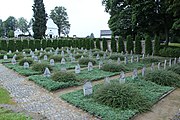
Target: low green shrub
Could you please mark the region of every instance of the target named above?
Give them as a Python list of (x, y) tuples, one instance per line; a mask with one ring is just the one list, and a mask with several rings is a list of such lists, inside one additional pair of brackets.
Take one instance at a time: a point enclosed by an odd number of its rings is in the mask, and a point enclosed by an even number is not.
[(17, 60), (23, 59), (24, 55), (23, 57), (23, 54), (17, 54), (16, 59)]
[(6, 54), (8, 53), (4, 50), (0, 50), (0, 54)]
[(8, 58), (13, 58), (14, 54), (12, 52), (11, 54), (7, 54)]
[(163, 49), (162, 49), (159, 51), (159, 55), (165, 57), (179, 57), (180, 53), (180, 48), (165, 48)]
[(174, 65), (170, 67), (166, 70), (169, 70), (174, 72), (180, 75), (180, 65)]
[(62, 56), (60, 55), (54, 55), (49, 58), (50, 59), (54, 59), (55, 62), (60, 62), (62, 58)]
[(22, 51), (28, 54), (30, 54), (31, 49), (23, 49)]
[(50, 71), (52, 71), (52, 66), (48, 65), (50, 64), (42, 63), (35, 63), (37, 64), (33, 64), (32, 69), (36, 71), (38, 71), (42, 73), (44, 72), (46, 68), (49, 68)]
[(97, 52), (97, 51), (93, 53), (93, 56), (97, 56), (97, 54), (100, 54), (98, 55), (102, 57), (104, 54), (105, 53), (101, 51)]
[(119, 58), (122, 60), (124, 60), (124, 56), (123, 56), (120, 54), (112, 54), (109, 58), (109, 59), (116, 60)]
[(51, 50), (53, 51), (55, 50), (51, 47), (49, 47), (45, 48), (45, 51), (48, 52)]
[(40, 59), (44, 59), (44, 55), (47, 55), (48, 58), (52, 56), (52, 54), (50, 53), (43, 53), (40, 57)]
[(84, 65), (88, 65), (89, 61), (90, 63), (91, 61), (94, 66), (96, 64), (96, 60), (89, 58), (83, 58), (79, 59), (79, 64)]
[(115, 72), (128, 71), (129, 69), (125, 66), (123, 64), (111, 63), (107, 63), (102, 66), (102, 70), (111, 72)]
[(177, 74), (171, 71), (163, 70), (157, 70), (149, 72), (145, 75), (144, 80), (145, 78), (145, 80), (154, 82), (160, 85), (168, 86), (179, 87), (180, 87), (180, 76)]
[(147, 57), (143, 59), (143, 63), (153, 63), (162, 62), (160, 61), (164, 60), (164, 58), (156, 57), (148, 57), (147, 59)]
[(124, 110), (127, 109), (137, 109), (141, 112), (145, 111), (150, 109), (151, 105), (146, 97), (143, 96), (133, 84), (111, 84), (107, 86), (102, 86), (98, 89), (97, 90), (94, 94), (94, 96), (93, 96), (96, 101), (102, 104), (113, 107), (114, 108), (120, 108)]
[(33, 64), (33, 59), (31, 58), (24, 58), (19, 61), (19, 65), (23, 66), (26, 61), (27, 63), (28, 61), (29, 65)]
[(4, 55), (5, 54), (0, 54), (0, 59), (3, 59)]
[(57, 72), (52, 75), (52, 80), (59, 82), (63, 82), (76, 81), (76, 77), (74, 73), (70, 72)]

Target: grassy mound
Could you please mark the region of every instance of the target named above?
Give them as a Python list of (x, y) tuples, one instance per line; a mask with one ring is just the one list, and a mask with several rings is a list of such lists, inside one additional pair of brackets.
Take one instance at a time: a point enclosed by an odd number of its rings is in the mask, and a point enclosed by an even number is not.
[(103, 86), (96, 91), (93, 96), (96, 101), (102, 104), (110, 106), (114, 108), (131, 109), (137, 109), (141, 112), (148, 110), (149, 110), (151, 105), (150, 104), (148, 101), (149, 100), (142, 95), (140, 93), (132, 84), (110, 84), (112, 85), (104, 86)]
[(45, 68), (49, 68), (50, 71), (52, 71), (52, 66), (48, 65), (50, 64), (42, 63), (35, 63), (37, 64), (33, 64), (32, 69), (33, 70), (43, 73), (45, 70)]
[(23, 66), (26, 61), (27, 63), (28, 61), (29, 65), (33, 64), (33, 59), (31, 58), (24, 58), (20, 60), (19, 65)]
[(50, 59), (54, 59), (55, 62), (60, 62), (62, 58), (62, 56), (60, 55), (54, 55), (50, 57)]
[(174, 72), (180, 75), (180, 65), (173, 65), (173, 66), (168, 68), (167, 70), (173, 71)]
[(107, 63), (102, 66), (102, 70), (111, 72), (115, 72), (128, 71), (128, 68), (122, 64), (112, 63)]
[(157, 83), (157, 84), (167, 86), (180, 87), (180, 76), (177, 74), (171, 71), (163, 70), (154, 70), (156, 71), (152, 71), (146, 74), (144, 79), (148, 81), (151, 81)]
[(79, 60), (79, 64), (84, 65), (88, 65), (89, 62), (92, 62), (93, 66), (94, 64), (95, 66), (96, 62), (94, 59), (88, 58), (82, 58)]
[(57, 72), (52, 75), (52, 80), (59, 82), (63, 82), (76, 81), (76, 77), (74, 73), (68, 72)]

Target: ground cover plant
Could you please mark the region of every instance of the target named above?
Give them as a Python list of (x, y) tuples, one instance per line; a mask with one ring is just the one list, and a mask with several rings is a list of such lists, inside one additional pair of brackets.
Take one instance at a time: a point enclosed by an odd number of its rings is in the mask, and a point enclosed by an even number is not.
[(174, 65), (168, 68), (167, 70), (172, 71), (180, 75), (180, 64), (175, 64), (177, 65)]
[[(129, 95), (128, 91), (122, 87), (123, 88), (119, 90), (123, 90), (125, 93), (121, 93), (121, 92), (116, 93), (114, 92), (120, 88), (118, 87), (114, 88), (114, 86), (113, 85), (110, 89), (112, 90), (106, 92), (98, 93), (98, 91), (104, 84), (98, 84), (100, 85), (95, 85), (93, 88), (93, 94), (89, 96), (85, 96), (84, 98), (83, 91), (84, 90), (80, 90), (66, 94), (59, 96), (63, 99), (77, 107), (79, 107), (84, 110), (96, 116), (101, 118), (103, 120), (128, 120), (134, 116), (135, 115), (141, 112), (146, 111), (146, 109), (142, 109), (145, 107), (142, 105), (136, 106), (136, 108), (131, 107), (134, 105), (135, 105), (138, 99), (139, 95), (136, 97), (134, 103), (127, 105), (127, 107), (121, 107), (115, 108), (117, 107), (112, 107), (109, 102), (114, 102), (115, 105), (116, 101), (106, 101), (109, 103), (105, 105), (104, 103), (100, 102), (96, 99), (96, 95), (100, 100), (102, 97), (102, 100), (106, 99), (106, 97), (108, 97), (112, 99), (117, 99), (121, 100), (121, 98), (116, 98), (119, 94), (123, 94), (125, 95), (126, 93)], [(127, 83), (124, 84), (132, 84), (130, 85), (136, 88), (136, 93), (140, 93), (140, 95), (144, 97), (144, 100), (147, 100), (147, 106), (151, 105), (151, 106), (157, 102), (162, 95), (171, 90), (174, 89), (173, 87), (161, 86), (149, 81), (139, 80), (141, 79), (135, 80), (130, 79), (132, 78), (127, 78)], [(112, 83), (110, 84), (119, 84), (118, 80), (114, 80), (110, 82)], [(104, 89), (108, 89), (110, 87), (103, 87)], [(128, 96), (128, 98), (124, 97), (126, 99), (130, 99)], [(100, 95), (98, 97), (97, 93), (98, 94)], [(135, 92), (133, 90), (133, 89), (131, 91)], [(110, 93), (113, 92), (113, 94)], [(113, 90), (116, 89), (115, 91)]]
[[(112, 76), (118, 74), (118, 73), (107, 72), (102, 70), (96, 69), (95, 69), (91, 71), (86, 70), (82, 70), (81, 73), (75, 75), (73, 80), (71, 76), (67, 76), (67, 74), (66, 74), (62, 76), (57, 76), (58, 72), (56, 75), (56, 73), (51, 76), (53, 77), (45, 77), (42, 75), (37, 75), (31, 76), (30, 75), (29, 80), (33, 81), (39, 85), (50, 91), (54, 91), (55, 90), (69, 87), (74, 86), (82, 85), (86, 80), (96, 80), (107, 77), (108, 76)], [(60, 72), (59, 74), (61, 74)]]

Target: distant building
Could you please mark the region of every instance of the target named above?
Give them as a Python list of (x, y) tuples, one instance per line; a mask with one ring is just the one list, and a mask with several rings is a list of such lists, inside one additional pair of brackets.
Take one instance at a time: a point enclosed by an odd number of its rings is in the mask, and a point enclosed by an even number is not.
[(24, 34), (19, 28), (15, 30), (14, 33), (14, 37), (18, 37), (20, 35)]
[(100, 38), (111, 38), (112, 31), (110, 30), (101, 30), (100, 33)]

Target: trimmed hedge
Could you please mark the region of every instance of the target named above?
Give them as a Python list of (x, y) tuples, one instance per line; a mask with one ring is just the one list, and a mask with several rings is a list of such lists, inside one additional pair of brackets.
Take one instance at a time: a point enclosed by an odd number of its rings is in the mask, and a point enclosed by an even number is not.
[(122, 36), (119, 36), (118, 41), (118, 52), (120, 53), (121, 52), (125, 52), (125, 48), (124, 43)]
[(151, 39), (149, 35), (146, 35), (145, 38), (145, 54), (147, 54), (151, 55), (153, 51), (152, 48), (152, 43)]
[(112, 34), (111, 39), (111, 48), (112, 52), (117, 52), (117, 47), (115, 38)]
[(169, 70), (174, 72), (180, 75), (180, 65), (174, 65), (170, 67), (166, 70)]
[(141, 54), (142, 52), (141, 38), (139, 35), (136, 35), (135, 40), (135, 54)]
[(52, 80), (59, 82), (69, 82), (72, 81), (70, 82), (75, 81), (77, 80), (75, 74), (71, 72), (63, 72), (59, 71), (61, 72), (57, 72), (52, 75)]
[(15, 50), (15, 41), (13, 40), (9, 40), (8, 45), (8, 52), (10, 49), (13, 53)]
[(96, 60), (89, 58), (83, 58), (79, 59), (79, 64), (84, 65), (88, 65), (89, 61), (90, 63), (91, 61), (94, 66), (96, 64)]
[(29, 65), (33, 64), (33, 59), (31, 58), (24, 58), (20, 60), (19, 65), (23, 66), (26, 61), (27, 63), (28, 61)]
[(165, 57), (179, 57), (180, 55), (180, 48), (166, 48), (162, 49), (159, 51), (159, 55)]
[(42, 63), (35, 63), (34, 65), (33, 63), (32, 70), (33, 70), (43, 73), (44, 73), (45, 69), (48, 68), (49, 68), (50, 71), (52, 71), (52, 66), (48, 65), (50, 64)]
[(112, 63), (107, 63), (103, 65), (101, 69), (105, 71), (114, 72), (119, 72), (124, 71), (124, 72), (129, 70), (127, 67), (122, 64)]
[(131, 51), (134, 52), (134, 45), (131, 35), (128, 35), (126, 39), (127, 39), (127, 45), (126, 43), (128, 53), (131, 53)]

